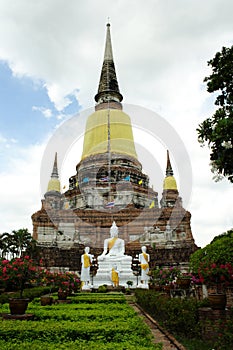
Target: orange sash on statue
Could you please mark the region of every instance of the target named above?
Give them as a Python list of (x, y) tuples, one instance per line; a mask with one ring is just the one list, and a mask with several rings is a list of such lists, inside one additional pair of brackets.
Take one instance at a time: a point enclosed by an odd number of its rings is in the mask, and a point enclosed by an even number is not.
[(147, 254), (143, 252), (143, 254), (142, 252), (144, 258), (148, 263), (148, 255)]
[(141, 268), (144, 270), (145, 270), (149, 267), (148, 260), (148, 255), (147, 254), (143, 252), (144, 253), (142, 253), (144, 258), (147, 263), (143, 264), (141, 264)]
[(91, 266), (90, 258), (88, 254), (85, 253), (84, 256), (84, 267), (87, 268)]
[(117, 239), (117, 237), (114, 237), (108, 241), (108, 246), (109, 252), (111, 249), (114, 245)]
[(118, 273), (113, 267), (112, 269), (112, 280), (114, 284), (118, 284), (119, 282), (119, 278)]

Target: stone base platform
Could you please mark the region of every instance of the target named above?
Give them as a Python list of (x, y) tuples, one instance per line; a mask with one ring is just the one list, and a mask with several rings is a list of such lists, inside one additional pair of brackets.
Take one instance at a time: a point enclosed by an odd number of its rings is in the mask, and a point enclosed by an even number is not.
[(131, 270), (132, 261), (132, 257), (127, 255), (123, 257), (109, 258), (104, 258), (103, 260), (99, 260), (98, 263), (98, 270), (96, 275), (93, 280), (93, 288), (97, 288), (101, 285), (103, 285), (112, 286), (113, 284), (111, 277), (112, 268), (116, 268), (119, 273), (119, 285), (121, 286), (128, 287), (127, 282), (127, 281), (131, 281), (133, 282), (133, 286), (131, 287), (136, 287), (136, 277), (133, 273), (132, 268)]

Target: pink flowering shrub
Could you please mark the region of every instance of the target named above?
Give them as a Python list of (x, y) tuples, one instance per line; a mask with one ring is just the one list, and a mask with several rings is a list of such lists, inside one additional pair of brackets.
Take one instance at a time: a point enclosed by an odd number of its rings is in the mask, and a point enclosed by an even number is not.
[(14, 258), (10, 260), (4, 259), (0, 261), (0, 280), (5, 288), (12, 290), (20, 290), (20, 297), (22, 297), (24, 289), (26, 284), (35, 281), (39, 282), (43, 272), (42, 268), (36, 263), (28, 256), (26, 256), (19, 258)]
[(61, 291), (72, 292), (72, 291), (76, 292), (79, 289), (80, 285), (80, 279), (78, 275), (72, 272), (60, 273), (62, 272), (56, 273), (54, 273), (47, 271), (44, 277), (44, 281), (47, 285), (51, 285), (58, 288)]
[(199, 264), (198, 273), (198, 279), (200, 283), (209, 284), (221, 284), (228, 285), (232, 283), (233, 283), (233, 267), (231, 263), (220, 264), (203, 262)]
[(167, 285), (172, 283), (175, 279), (181, 275), (181, 272), (179, 268), (172, 266), (171, 267), (167, 267), (157, 268), (151, 271), (151, 278), (154, 283), (160, 285)]

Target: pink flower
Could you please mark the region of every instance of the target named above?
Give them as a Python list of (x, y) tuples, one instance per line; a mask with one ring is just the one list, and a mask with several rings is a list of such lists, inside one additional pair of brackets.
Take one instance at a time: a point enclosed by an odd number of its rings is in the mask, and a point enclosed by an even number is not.
[(2, 260), (2, 264), (4, 265), (10, 262), (8, 261), (10, 260), (4, 259), (6, 260)]

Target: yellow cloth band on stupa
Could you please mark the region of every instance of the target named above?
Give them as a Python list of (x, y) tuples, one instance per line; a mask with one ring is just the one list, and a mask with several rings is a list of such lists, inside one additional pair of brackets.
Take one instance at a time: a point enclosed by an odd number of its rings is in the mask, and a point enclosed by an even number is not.
[(53, 178), (52, 177), (49, 181), (47, 189), (47, 192), (52, 191), (60, 192), (60, 183), (59, 179)]
[(120, 110), (107, 109), (103, 109), (95, 112), (88, 117), (86, 124), (86, 128), (84, 138), (82, 158), (83, 159), (91, 155), (99, 154), (108, 152), (108, 118), (110, 123), (110, 152), (115, 153), (126, 154), (132, 157), (137, 159), (137, 155), (136, 153), (131, 122), (130, 118), (127, 114)]
[(175, 179), (174, 176), (167, 176), (164, 180), (163, 185), (163, 189), (166, 190), (177, 190), (177, 184)]

